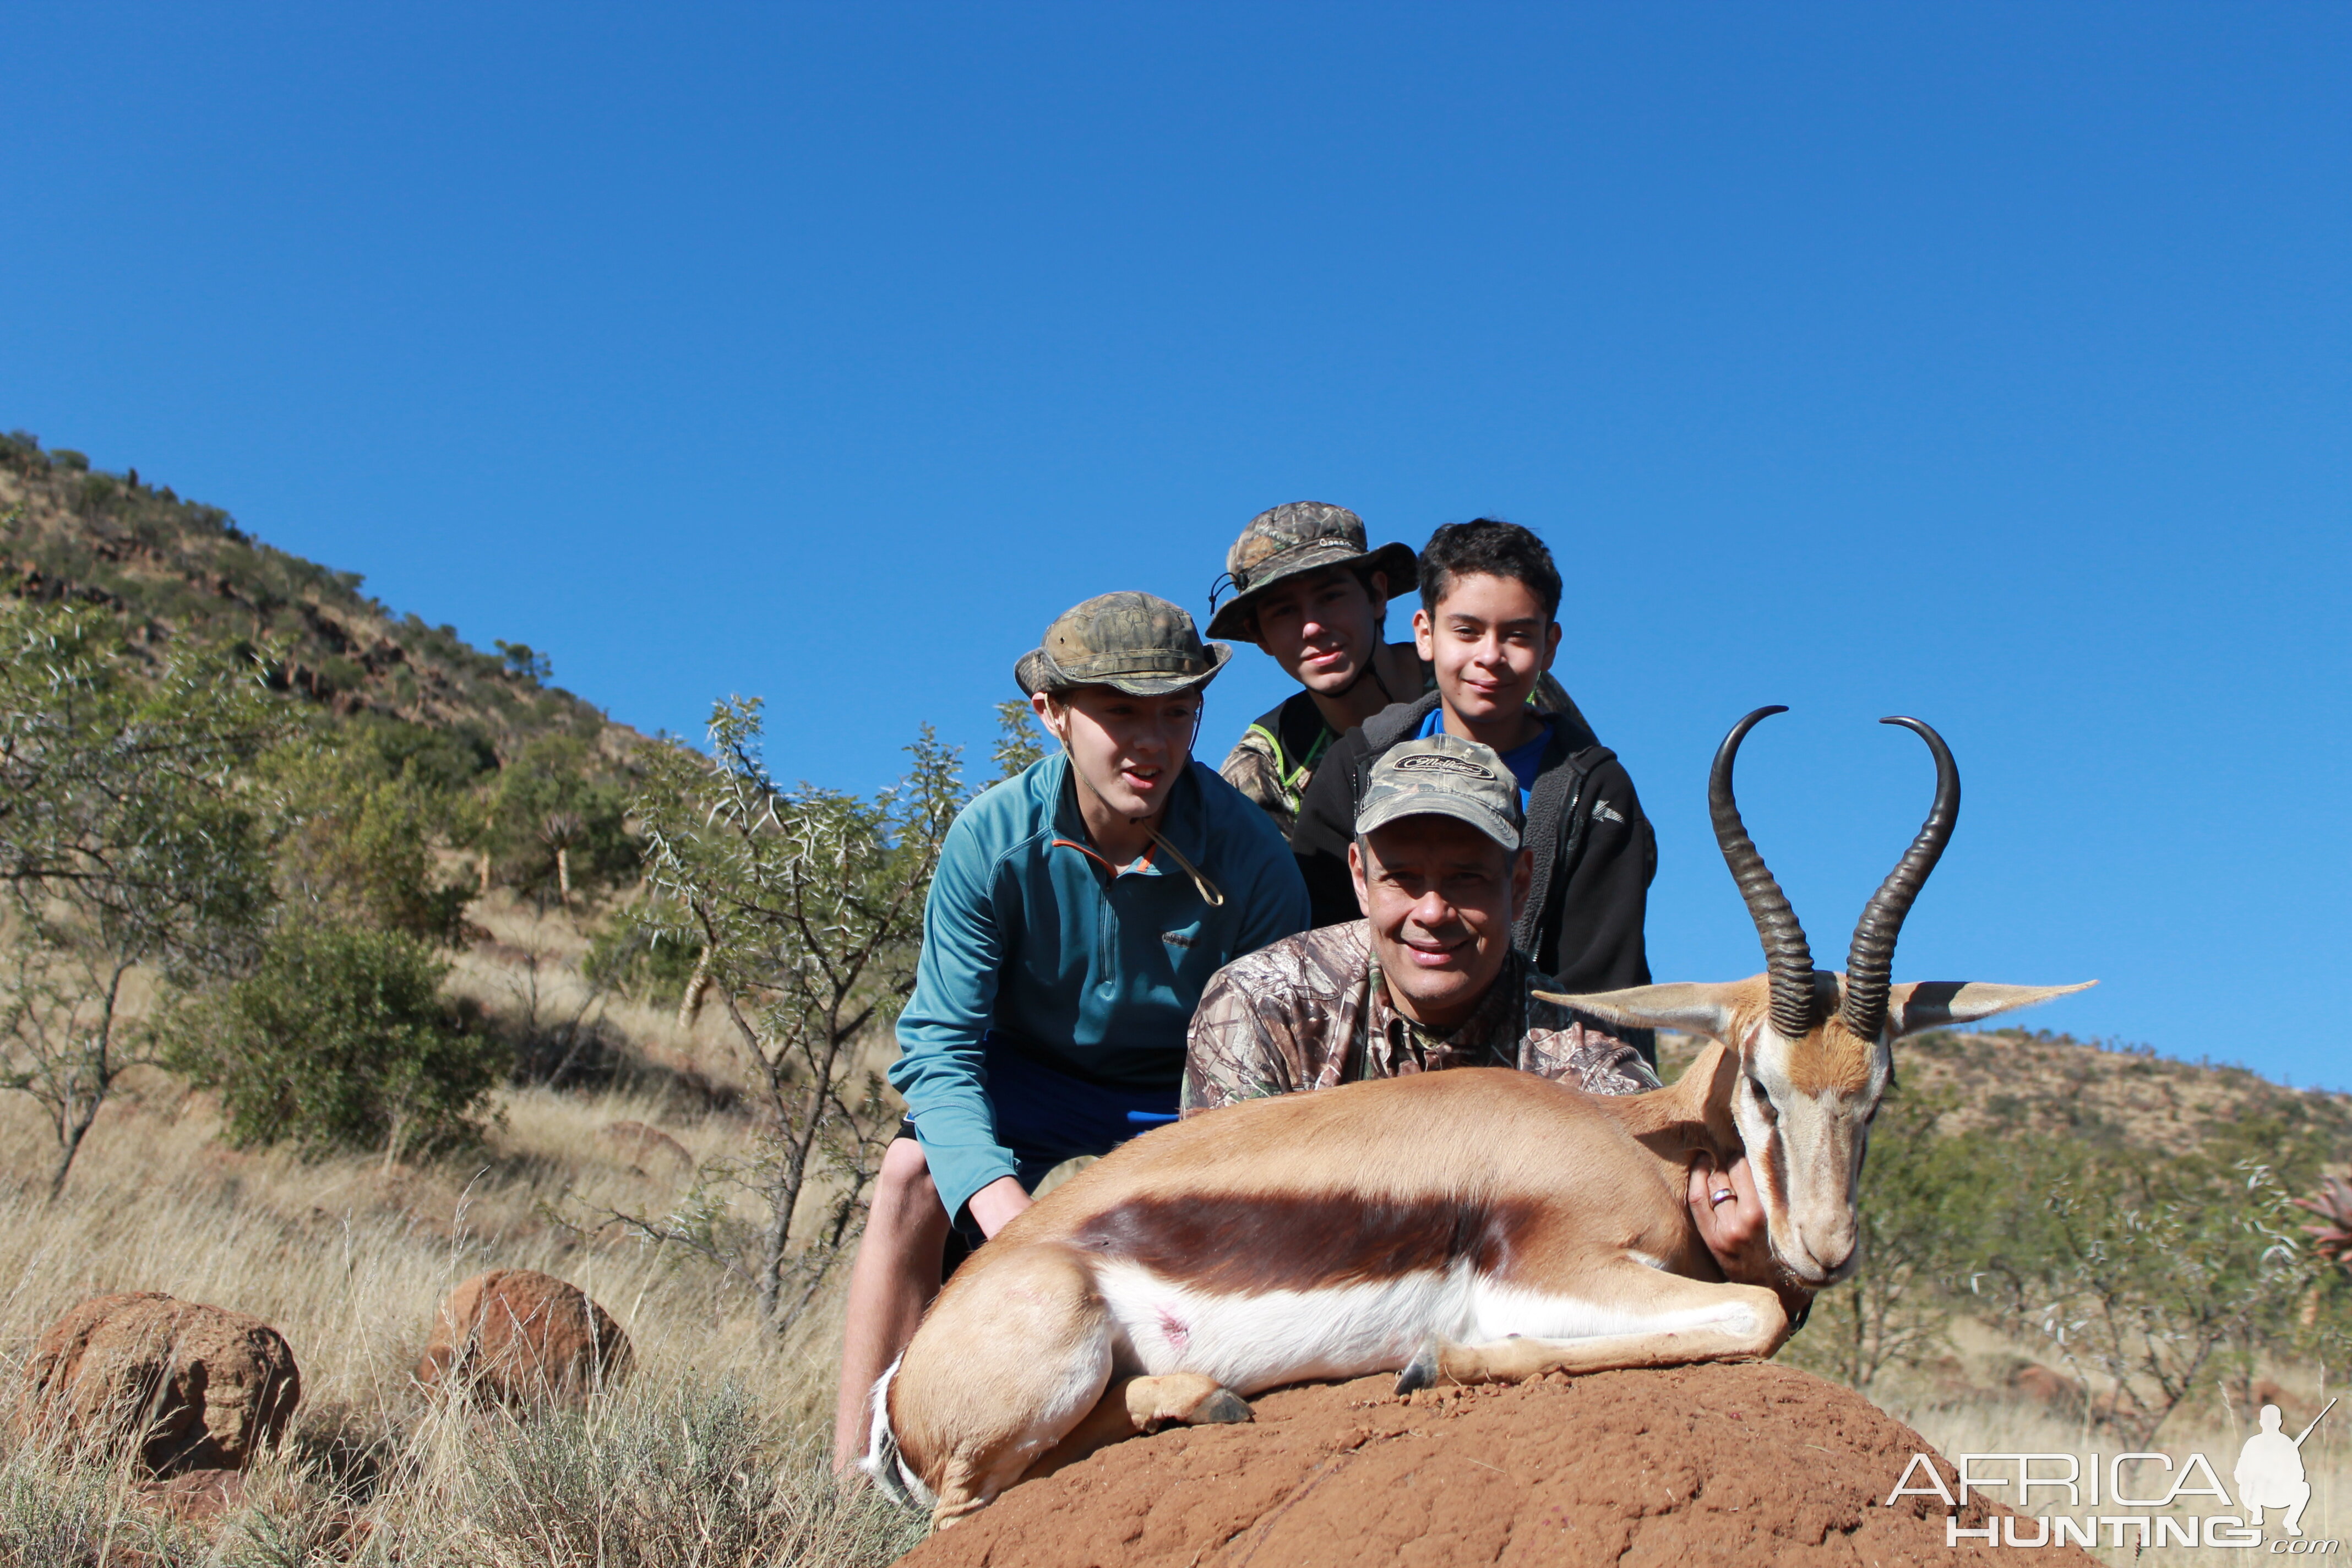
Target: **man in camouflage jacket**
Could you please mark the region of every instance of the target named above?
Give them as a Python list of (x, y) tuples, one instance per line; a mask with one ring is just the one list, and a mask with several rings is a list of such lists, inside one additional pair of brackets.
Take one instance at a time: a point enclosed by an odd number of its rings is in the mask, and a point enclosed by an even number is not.
[(1632, 1093), (1659, 1087), (1656, 1076), (1635, 1048), (1596, 1022), (1535, 994), (1559, 988), (1509, 943), (1515, 903), (1525, 897), (1531, 868), (1519, 842), (1523, 821), (1515, 781), (1493, 751), (1443, 733), (1394, 747), (1373, 765), (1349, 859), (1365, 919), (1294, 935), (1229, 963), (1212, 978), (1191, 1023), (1182, 1103), (1185, 1115), (1252, 1098), (1463, 1066), (1517, 1068), (1601, 1093)]
[[(1191, 1022), (1180, 1110), (1188, 1118), (1249, 1099), (1460, 1067), (1516, 1068), (1594, 1093), (1633, 1094), (1660, 1086), (1644, 1056), (1594, 1020), (1534, 994), (1558, 987), (1511, 945), (1514, 910), (1528, 893), (1531, 871), (1517, 783), (1498, 752), (1442, 732), (1394, 745), (1370, 765), (1349, 858), (1363, 920), (1291, 935), (1228, 963), (1211, 978)], [(1744, 1155), (1723, 1171), (1702, 1156), (1686, 1172), (1686, 1201), (1699, 1236), (1727, 1277), (1769, 1283), (1773, 1265), (1763, 1212)]]

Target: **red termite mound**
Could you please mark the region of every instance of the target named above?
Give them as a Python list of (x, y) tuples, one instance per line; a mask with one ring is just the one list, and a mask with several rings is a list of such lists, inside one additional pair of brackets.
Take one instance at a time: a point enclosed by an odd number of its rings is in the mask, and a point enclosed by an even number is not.
[(280, 1436), (300, 1396), (299, 1373), (286, 1342), (272, 1327), (249, 1315), (150, 1292), (130, 1292), (91, 1299), (71, 1309), (42, 1333), (26, 1367), (26, 1396), (20, 1417), (26, 1432), (63, 1430), (87, 1439), (108, 1435), (136, 1442), (142, 1462), (157, 1476), (190, 1469), (237, 1470)]
[[(1745, 1565), (1951, 1565), (1991, 1559), (2090, 1568), (2095, 1560), (2074, 1548), (2021, 1551), (1946, 1546), (1946, 1508), (1931, 1495), (1882, 1506), (1915, 1453), (1933, 1453), (1924, 1439), (1855, 1394), (1790, 1368), (1754, 1363), (1609, 1373), (1506, 1386), (1434, 1390), (1395, 1400), (1389, 1377), (1281, 1391), (1254, 1400), (1254, 1424), (1171, 1430), (1116, 1445), (1054, 1476), (1024, 1484), (913, 1552), (903, 1568), (1339, 1568), (1373, 1563), (1535, 1565), (1734, 1563)], [(2009, 1511), (1972, 1499), (1958, 1523), (1977, 1530)]]
[(432, 1394), (464, 1393), (481, 1402), (520, 1410), (543, 1404), (581, 1405), (597, 1389), (624, 1381), (633, 1368), (633, 1351), (625, 1334), (600, 1305), (566, 1281), (529, 1269), (492, 1269), (459, 1283), (437, 1310), (427, 1345), (414, 1375)]

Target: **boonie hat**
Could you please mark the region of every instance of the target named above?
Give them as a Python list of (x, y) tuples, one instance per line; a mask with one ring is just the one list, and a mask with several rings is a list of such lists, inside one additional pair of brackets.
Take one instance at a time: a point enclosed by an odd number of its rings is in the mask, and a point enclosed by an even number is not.
[(1359, 836), (1407, 816), (1430, 815), (1448, 816), (1468, 824), (1511, 852), (1519, 849), (1524, 821), (1517, 782), (1498, 753), (1483, 744), (1444, 733), (1397, 744), (1372, 764), (1354, 825)]
[(1203, 645), (1189, 615), (1178, 605), (1143, 592), (1121, 591), (1093, 597), (1064, 613), (1048, 626), (1040, 646), (1015, 662), (1014, 679), (1025, 695), (1084, 685), (1108, 685), (1134, 696), (1159, 696), (1205, 686), (1231, 658), (1232, 647), (1221, 642)]
[[(1255, 517), (1228, 552), (1226, 575), (1213, 585), (1208, 636), (1255, 641), (1250, 617), (1265, 591), (1284, 579), (1330, 566), (1355, 566), (1385, 573), (1389, 597), (1400, 597), (1418, 586), (1418, 563), (1413, 550), (1400, 542), (1370, 551), (1363, 520), (1348, 509), (1315, 500), (1280, 505)], [(1237, 595), (1218, 608), (1215, 598), (1229, 584)]]

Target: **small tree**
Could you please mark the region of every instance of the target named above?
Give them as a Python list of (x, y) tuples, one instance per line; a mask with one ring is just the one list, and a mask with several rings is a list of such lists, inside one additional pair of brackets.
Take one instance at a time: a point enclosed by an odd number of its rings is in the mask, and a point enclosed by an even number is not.
[(229, 1142), (241, 1146), (292, 1143), (309, 1155), (343, 1149), (383, 1150), (388, 1163), (405, 1152), (432, 1152), (479, 1136), (483, 1103), (505, 1073), (509, 1054), (500, 1043), (454, 1016), (438, 993), (447, 967), (424, 942), (404, 934), (295, 921), (274, 932), (257, 971), (185, 1010), (172, 1033), (163, 1059), (197, 1086), (218, 1092)]
[(551, 898), (569, 908), (574, 893), (626, 879), (639, 868), (640, 848), (626, 828), (627, 797), (624, 784), (606, 774), (587, 742), (571, 734), (534, 738), (501, 768), (484, 800), (482, 840), (486, 868), (495, 866), (499, 878), (546, 904)]
[[(763, 1319), (781, 1331), (799, 1315), (861, 1223), (866, 1194), (894, 1123), (877, 1075), (857, 1069), (861, 1038), (891, 1022), (911, 987), (927, 890), (947, 831), (962, 800), (956, 753), (926, 731), (910, 749), (915, 765), (903, 782), (868, 800), (810, 784), (782, 789), (764, 768), (760, 701), (739, 699), (717, 704), (709, 728), (712, 757), (673, 745), (653, 751), (637, 814), (646, 846), (646, 879), (661, 900), (653, 924), (660, 940), (704, 947), (703, 974), (733, 1024), (764, 1113), (761, 1149), (729, 1175), (761, 1196), (766, 1216), (744, 1259), (717, 1242), (707, 1205), (698, 1223), (631, 1221), (649, 1235), (688, 1243), (751, 1281)], [(821, 1188), (823, 1207), (803, 1213)]]
[(1036, 724), (1034, 709), (1025, 701), (1009, 700), (995, 705), (999, 734), (991, 754), (998, 768), (997, 783), (1014, 777), (1046, 754), (1045, 746)]
[[(153, 1025), (175, 998), (202, 979), (241, 972), (253, 962), (272, 897), (261, 831), (237, 774), (283, 731), (283, 720), (251, 676), (205, 656), (176, 656), (152, 684), (137, 683), (111, 631), (87, 611), (18, 605), (0, 609), (0, 920), (7, 949), (0, 985), (0, 1086), (30, 1094), (42, 1107), (59, 1145), (49, 1189), (59, 1192), (99, 1110), (128, 1069), (151, 1058)], [(159, 983), (144, 1011), (129, 1006), (129, 979), (143, 968)]]
[(2143, 1154), (2056, 1160), (2059, 1168), (2037, 1175), (2042, 1222), (2015, 1225), (2013, 1246), (1990, 1267), (2002, 1279), (2007, 1318), (2014, 1327), (2043, 1334), (2086, 1384), (2096, 1374), (2107, 1386), (2092, 1399), (2091, 1417), (2128, 1441), (2145, 1445), (2226, 1357), (2291, 1340), (2297, 1300), (2315, 1272), (2315, 1258), (2296, 1242), (2292, 1196), (2270, 1167), (2249, 1162), (2221, 1168), (2200, 1157)]

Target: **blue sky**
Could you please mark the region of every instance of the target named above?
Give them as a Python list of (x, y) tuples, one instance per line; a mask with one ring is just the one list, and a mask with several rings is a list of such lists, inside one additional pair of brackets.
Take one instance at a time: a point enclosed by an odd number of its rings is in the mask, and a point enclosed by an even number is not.
[[(1012, 663), (1059, 609), (1097, 591), (1147, 587), (1202, 612), (1229, 540), (1262, 507), (1307, 497), (1353, 506), (1382, 540), (1486, 512), (1537, 528), (1570, 580), (1560, 673), (1641, 787), (1663, 847), (1648, 934), (1661, 978), (1732, 977), (1759, 966), (1752, 934), (1705, 827), (1705, 760), (1738, 713), (1786, 701), (1742, 759), (1748, 819), (1829, 963), (1927, 804), (1927, 757), (1881, 714), (1918, 713), (1953, 742), (1968, 788), (1958, 837), (1906, 929), (1896, 975), (2105, 983), (2022, 1021), (2351, 1088), (2336, 987), (2347, 972), (2347, 511), (2352, 482), (2352, 11), (2338, 5), (898, 7), (121, 7), (14, 6), (0, 275), (0, 421), (228, 509), (261, 537), (367, 578), (393, 608), (549, 650), (560, 681), (640, 727), (693, 732), (720, 693), (766, 693), (779, 772), (872, 788), (922, 721), (983, 753)], [(1283, 691), (1271, 664), (1246, 647), (1213, 692), (1203, 751), (1217, 751)]]

